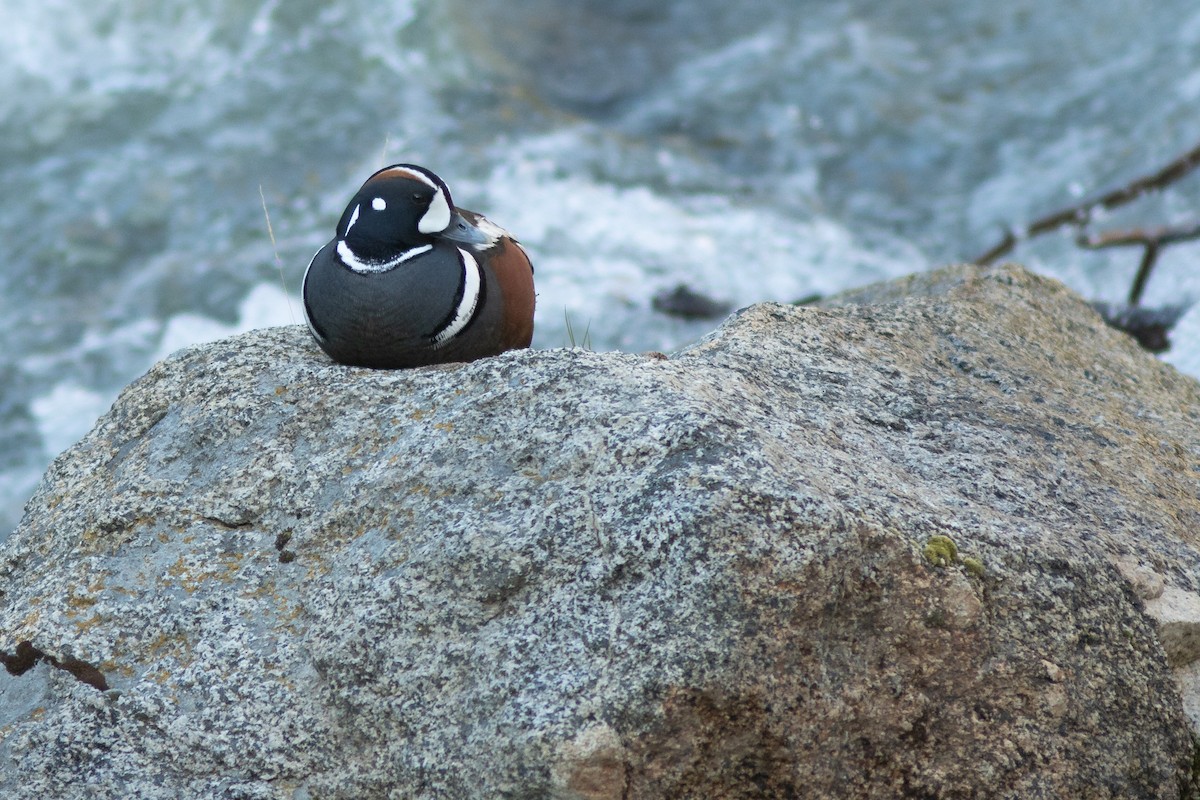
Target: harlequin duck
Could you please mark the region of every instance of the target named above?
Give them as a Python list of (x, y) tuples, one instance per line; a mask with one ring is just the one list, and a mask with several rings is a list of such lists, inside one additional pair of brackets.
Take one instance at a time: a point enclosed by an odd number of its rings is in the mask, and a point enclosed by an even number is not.
[(317, 343), (333, 359), (344, 364), (385, 369), (472, 360), (531, 344), (535, 299), (532, 264), (524, 250), (509, 234), (479, 214), (454, 207), (448, 186), (430, 170), (410, 164), (398, 164), (381, 169), (369, 177), (350, 202), (337, 225), (336, 237), (315, 254), (304, 275), (302, 293), (306, 321)]

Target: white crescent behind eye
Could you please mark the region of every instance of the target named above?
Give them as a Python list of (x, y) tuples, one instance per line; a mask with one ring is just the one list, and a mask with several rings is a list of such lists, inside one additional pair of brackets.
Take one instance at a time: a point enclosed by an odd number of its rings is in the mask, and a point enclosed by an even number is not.
[(345, 231), (343, 233), (343, 237), (347, 235), (352, 227), (354, 226), (358, 219), (360, 206), (356, 205), (347, 224)]
[(418, 230), (422, 233), (429, 234), (438, 233), (445, 230), (449, 226), (451, 218), (451, 210), (442, 189), (438, 187), (431, 201), (429, 207), (418, 223)]

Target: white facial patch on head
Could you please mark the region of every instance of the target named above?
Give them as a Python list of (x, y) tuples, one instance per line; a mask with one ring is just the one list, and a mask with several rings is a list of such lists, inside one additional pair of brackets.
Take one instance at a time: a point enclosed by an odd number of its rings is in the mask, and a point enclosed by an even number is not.
[(385, 200), (381, 197), (375, 197), (372, 201), (372, 208), (376, 211), (382, 211), (386, 209), (387, 205)]
[(343, 233), (343, 236), (347, 235), (358, 219), (360, 206), (356, 205), (347, 224), (346, 229)]
[(449, 225), (451, 218), (451, 210), (443, 191), (439, 186), (436, 191), (431, 201), (428, 209), (418, 222), (418, 229), (421, 233), (430, 234), (443, 232)]
[(404, 167), (394, 167), (383, 172), (382, 175), (390, 175), (401, 176), (416, 180), (434, 189), (435, 193), (426, 212), (418, 222), (418, 231), (425, 234), (441, 233), (449, 226), (451, 218), (451, 208), (445, 192), (439, 183), (417, 169), (412, 169)]

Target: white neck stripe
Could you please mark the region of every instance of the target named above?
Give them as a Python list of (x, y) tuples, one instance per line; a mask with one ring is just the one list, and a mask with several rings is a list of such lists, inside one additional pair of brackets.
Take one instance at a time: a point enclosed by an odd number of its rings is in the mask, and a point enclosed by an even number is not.
[(460, 258), (463, 269), (463, 290), (461, 300), (456, 310), (454, 318), (440, 331), (434, 334), (434, 347), (438, 349), (463, 330), (472, 318), (479, 300), (481, 288), (481, 271), (474, 257), (459, 247)]
[(397, 257), (384, 261), (372, 261), (359, 258), (351, 249), (344, 239), (338, 241), (336, 250), (339, 258), (343, 264), (356, 273), (363, 274), (385, 272), (403, 263), (432, 250), (433, 246), (429, 244), (409, 249), (400, 253)]

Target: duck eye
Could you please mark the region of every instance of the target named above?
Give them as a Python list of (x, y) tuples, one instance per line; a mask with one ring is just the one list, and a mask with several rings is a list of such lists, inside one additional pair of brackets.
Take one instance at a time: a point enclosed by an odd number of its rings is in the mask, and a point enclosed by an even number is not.
[(433, 197), (420, 193), (414, 193), (412, 196), (412, 201), (416, 204), (422, 206), (428, 205)]

